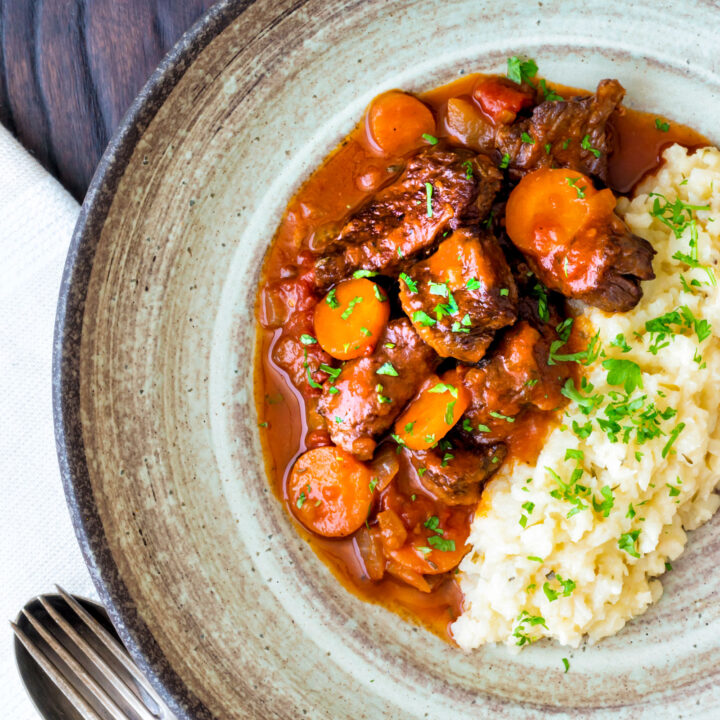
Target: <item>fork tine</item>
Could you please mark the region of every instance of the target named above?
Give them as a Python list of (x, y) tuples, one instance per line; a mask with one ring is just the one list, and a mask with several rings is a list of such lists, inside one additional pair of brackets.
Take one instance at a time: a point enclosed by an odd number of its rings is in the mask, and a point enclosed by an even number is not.
[(81, 715), (86, 720), (103, 720), (65, 678), (62, 674), (46, 656), (20, 628), (15, 623), (9, 622), (16, 636), (30, 655), (38, 664), (46, 674)]
[(25, 608), (21, 611), (34, 628), (48, 645), (67, 665), (81, 683), (92, 693), (94, 697), (103, 708), (118, 718), (127, 718), (126, 714), (118, 706), (115, 702), (90, 674), (86, 672), (78, 662), (30, 612)]
[(154, 689), (130, 658), (125, 649), (90, 613), (59, 585), (55, 585), (58, 592), (65, 601), (82, 620), (85, 624), (122, 665), (132, 677), (158, 704), (162, 702)]
[(55, 622), (76, 645), (90, 660), (107, 681), (123, 698), (143, 720), (156, 720), (156, 716), (149, 712), (147, 708), (118, 675), (97, 652), (50, 604), (45, 596), (39, 596), (39, 601)]

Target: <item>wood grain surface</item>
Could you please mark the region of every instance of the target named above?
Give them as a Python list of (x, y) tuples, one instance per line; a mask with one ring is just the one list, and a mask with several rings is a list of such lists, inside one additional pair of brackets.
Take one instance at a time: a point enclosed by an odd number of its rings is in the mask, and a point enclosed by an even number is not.
[(82, 200), (98, 161), (109, 139), (135, 96), (162, 58), (182, 34), (213, 4), (215, 0), (0, 0), (0, 120), (68, 189), (78, 200)]

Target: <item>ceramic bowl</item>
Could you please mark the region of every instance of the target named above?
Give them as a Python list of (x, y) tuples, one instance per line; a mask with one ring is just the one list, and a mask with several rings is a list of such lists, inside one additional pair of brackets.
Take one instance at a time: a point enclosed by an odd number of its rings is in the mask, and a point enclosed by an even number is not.
[[(390, 87), (423, 90), (470, 71), (503, 71), (507, 55), (525, 54), (536, 58), (543, 74), (567, 85), (593, 87), (601, 77), (618, 77), (628, 90), (628, 104), (684, 122), (719, 141), (720, 87), (716, 33), (720, 11), (709, 2), (538, 2), (302, 0), (220, 2), (177, 46), (145, 87), (106, 153), (86, 199), (69, 254), (59, 305), (55, 351), (54, 389), (59, 457), (76, 531), (102, 599), (132, 655), (182, 718), (414, 718), (631, 718), (720, 717), (720, 577), (715, 570), (720, 524), (716, 519), (692, 535), (687, 552), (666, 580), (663, 600), (613, 638), (577, 651), (539, 644), (515, 656), (492, 646), (468, 655), (386, 611), (349, 595), (297, 535), (266, 481), (253, 400), (254, 300), (261, 260), (287, 202), (304, 178), (353, 126), (371, 97)], [(571, 671), (564, 675), (561, 657), (570, 657)]]

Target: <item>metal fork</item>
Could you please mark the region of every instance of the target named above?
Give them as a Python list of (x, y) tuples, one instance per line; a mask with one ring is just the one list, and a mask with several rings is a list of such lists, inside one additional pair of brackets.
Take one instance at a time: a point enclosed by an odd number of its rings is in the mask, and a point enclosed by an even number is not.
[(124, 647), (79, 602), (57, 585), (58, 595), (41, 595), (26, 605), (21, 612), (29, 625), (20, 619), (11, 625), (18, 640), (84, 720), (171, 720), (175, 718), (133, 662)]

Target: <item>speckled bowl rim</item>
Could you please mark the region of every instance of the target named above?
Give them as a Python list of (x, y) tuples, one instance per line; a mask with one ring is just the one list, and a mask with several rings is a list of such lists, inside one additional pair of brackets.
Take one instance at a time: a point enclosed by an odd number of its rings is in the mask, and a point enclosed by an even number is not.
[[(62, 276), (55, 321), (52, 368), (52, 394), (55, 440), (63, 486), (73, 525), (85, 561), (98, 594), (122, 640), (134, 660), (175, 714), (183, 720), (195, 720), (215, 717), (187, 687), (171, 666), (135, 607), (110, 550), (89, 479), (80, 419), (80, 342), (85, 302), (92, 266), (100, 235), (120, 181), (139, 140), (159, 109), (192, 63), (211, 41), (253, 4), (255, 0), (221, 0), (187, 31), (165, 57), (146, 83), (126, 113), (102, 156), (86, 194), (70, 244)], [(299, 0), (294, 9), (304, 4), (305, 0)]]

